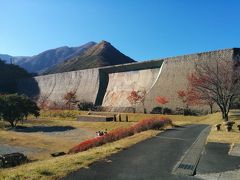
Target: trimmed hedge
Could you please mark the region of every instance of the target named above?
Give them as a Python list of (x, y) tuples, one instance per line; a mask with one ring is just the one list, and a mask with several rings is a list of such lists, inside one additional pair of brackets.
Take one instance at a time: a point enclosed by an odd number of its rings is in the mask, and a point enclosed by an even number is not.
[(128, 128), (119, 128), (110, 132), (109, 133), (102, 136), (96, 137), (82, 142), (69, 150), (68, 154), (76, 153), (88, 150), (89, 149), (95, 147), (100, 146), (107, 143), (111, 142), (116, 141), (123, 138), (134, 135), (135, 134), (144, 131), (152, 129), (158, 129), (162, 128), (167, 125), (172, 125), (172, 123), (170, 119), (161, 117), (163, 118), (154, 118), (143, 120), (132, 126)]

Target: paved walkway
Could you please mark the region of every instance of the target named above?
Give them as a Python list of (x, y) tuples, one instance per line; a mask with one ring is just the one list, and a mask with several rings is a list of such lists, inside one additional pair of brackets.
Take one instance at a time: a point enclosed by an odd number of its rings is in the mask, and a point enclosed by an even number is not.
[(153, 138), (146, 140), (118, 153), (111, 156), (105, 160), (99, 161), (93, 164), (87, 169), (81, 169), (75, 172), (64, 178), (64, 179), (93, 180), (149, 180), (162, 179), (166, 180), (171, 179), (194, 179), (194, 176), (189, 176), (173, 175), (172, 172), (174, 168), (177, 164), (182, 159), (184, 154), (191, 146), (195, 141), (199, 135), (207, 126), (205, 125), (189, 125), (191, 126), (182, 127), (174, 129), (171, 129)]
[(210, 180), (239, 180), (240, 178), (240, 157), (235, 154), (231, 155), (231, 152), (229, 156), (230, 144), (220, 143), (209, 143), (205, 146), (205, 150), (201, 158), (197, 169), (197, 173), (196, 177), (203, 179)]

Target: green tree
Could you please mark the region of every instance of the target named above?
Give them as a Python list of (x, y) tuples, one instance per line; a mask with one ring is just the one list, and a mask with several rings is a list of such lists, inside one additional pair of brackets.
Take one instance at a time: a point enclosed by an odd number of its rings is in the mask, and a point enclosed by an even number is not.
[(15, 94), (11, 94), (7, 95), (0, 95), (0, 118), (10, 123), (12, 127), (15, 127), (19, 121), (23, 121), (24, 118), (27, 119), (28, 115), (32, 114), (33, 115), (36, 117), (37, 117), (41, 114), (39, 114), (39, 109), (35, 102), (28, 98), (28, 97), (21, 95), (20, 96)]

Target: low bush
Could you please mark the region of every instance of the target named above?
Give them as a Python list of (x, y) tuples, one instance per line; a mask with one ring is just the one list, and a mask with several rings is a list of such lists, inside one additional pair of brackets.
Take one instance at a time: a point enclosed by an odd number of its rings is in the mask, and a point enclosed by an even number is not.
[(183, 115), (186, 116), (191, 115), (192, 116), (196, 116), (197, 115), (197, 111), (187, 108), (183, 110)]
[(165, 114), (172, 114), (173, 113), (171, 109), (166, 107), (167, 108), (163, 108), (162, 113)]
[(153, 114), (162, 114), (162, 107), (154, 107), (150, 113)]
[(143, 120), (132, 126), (128, 128), (122, 128), (116, 129), (102, 136), (96, 137), (82, 142), (69, 150), (68, 154), (80, 152), (90, 149), (90, 148), (100, 146), (107, 143), (111, 142), (116, 141), (123, 138), (134, 135), (135, 134), (144, 131), (152, 129), (159, 129), (164, 127), (168, 125), (172, 125), (172, 123), (170, 119), (166, 118), (151, 118), (153, 119), (149, 119)]
[(173, 112), (170, 108), (164, 107), (165, 108), (161, 107), (154, 107), (150, 113), (153, 114), (173, 114)]
[(188, 108), (178, 108), (180, 107), (176, 108), (175, 114), (177, 115), (192, 116), (196, 116), (202, 114), (200, 111), (195, 110)]
[(80, 102), (78, 105), (78, 109), (81, 110), (85, 111), (94, 110), (94, 108), (95, 108), (93, 103), (91, 102)]

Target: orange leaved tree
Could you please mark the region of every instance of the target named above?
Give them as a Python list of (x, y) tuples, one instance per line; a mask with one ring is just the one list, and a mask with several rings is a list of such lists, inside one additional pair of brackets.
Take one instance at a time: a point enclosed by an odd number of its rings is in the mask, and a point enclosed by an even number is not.
[[(146, 93), (146, 91), (145, 90), (141, 91), (140, 90), (138, 91), (132, 90), (130, 94), (127, 98), (127, 99), (132, 106), (134, 106), (138, 103), (141, 103), (143, 105), (144, 111), (145, 113), (146, 111), (144, 105), (144, 100)], [(134, 110), (135, 112), (135, 107)]]
[(162, 96), (157, 96), (156, 98), (156, 102), (161, 105), (164, 105), (168, 103), (169, 101), (166, 97)]

